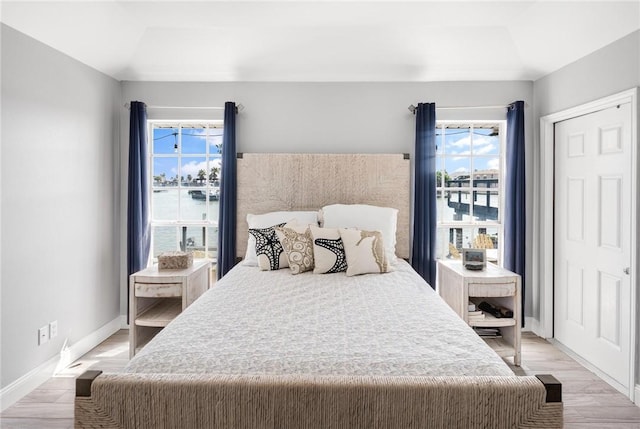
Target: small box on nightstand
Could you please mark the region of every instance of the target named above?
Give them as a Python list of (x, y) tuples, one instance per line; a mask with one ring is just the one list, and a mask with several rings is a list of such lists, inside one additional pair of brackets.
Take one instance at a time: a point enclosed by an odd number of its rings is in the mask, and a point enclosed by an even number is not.
[(193, 253), (189, 252), (182, 252), (177, 251), (173, 252), (165, 252), (158, 255), (158, 268), (162, 270), (163, 269), (185, 269), (191, 267), (193, 263)]

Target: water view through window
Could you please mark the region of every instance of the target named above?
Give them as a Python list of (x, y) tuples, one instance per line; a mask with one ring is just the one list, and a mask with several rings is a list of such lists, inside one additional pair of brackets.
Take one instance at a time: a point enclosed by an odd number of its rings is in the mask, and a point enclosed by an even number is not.
[(180, 250), (193, 251), (196, 258), (216, 258), (221, 162), (222, 138), (223, 129), (221, 121), (209, 122), (173, 122), (150, 121), (150, 177), (152, 193), (151, 198), (152, 256), (155, 260), (161, 252)]

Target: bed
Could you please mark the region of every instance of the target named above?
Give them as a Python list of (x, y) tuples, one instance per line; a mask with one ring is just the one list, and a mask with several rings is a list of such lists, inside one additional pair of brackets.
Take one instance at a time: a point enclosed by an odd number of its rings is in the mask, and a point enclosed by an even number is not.
[[(263, 271), (240, 263), (161, 332), (135, 356), (121, 374), (86, 373), (77, 380), (75, 427), (168, 428), (214, 427), (225, 428), (303, 428), (562, 427), (562, 407), (558, 382), (550, 376), (516, 377), (506, 364), (458, 317), (401, 257), (389, 273), (348, 276), (344, 273), (292, 275), (289, 269)], [(318, 208), (334, 202), (355, 202), (398, 208), (397, 255), (408, 257), (409, 205), (409, 160), (404, 155), (340, 155), (246, 154), (238, 160), (238, 255), (245, 255), (247, 238), (246, 214), (279, 209), (293, 210)], [(349, 195), (344, 193), (344, 183), (356, 184)]]

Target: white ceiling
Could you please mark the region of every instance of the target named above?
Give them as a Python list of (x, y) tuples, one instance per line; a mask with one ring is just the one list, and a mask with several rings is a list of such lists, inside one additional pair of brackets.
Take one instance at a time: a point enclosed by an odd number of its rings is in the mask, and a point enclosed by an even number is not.
[(21, 1), (2, 1), (0, 16), (2, 22), (119, 80), (170, 81), (410, 81), (475, 80), (534, 80), (562, 67), (640, 28), (640, 1), (477, 1), (412, 1), (404, 2), (382, 1), (252, 1), (39, 1)]

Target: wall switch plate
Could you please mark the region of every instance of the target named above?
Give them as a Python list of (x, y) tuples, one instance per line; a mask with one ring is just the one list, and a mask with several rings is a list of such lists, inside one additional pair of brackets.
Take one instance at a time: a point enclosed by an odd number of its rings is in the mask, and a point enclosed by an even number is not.
[(52, 339), (56, 337), (57, 337), (58, 331), (58, 324), (57, 319), (56, 321), (50, 322), (49, 325), (49, 338)]
[(49, 339), (49, 326), (45, 325), (38, 330), (38, 345), (41, 345), (47, 343)]

